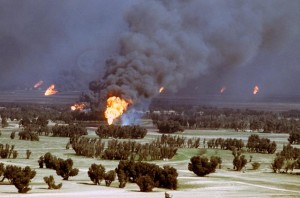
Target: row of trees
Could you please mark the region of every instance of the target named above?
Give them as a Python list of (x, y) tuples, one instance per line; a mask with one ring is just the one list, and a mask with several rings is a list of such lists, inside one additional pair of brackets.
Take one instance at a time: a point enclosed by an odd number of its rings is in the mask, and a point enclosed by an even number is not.
[(110, 160), (127, 160), (129, 159), (141, 161), (144, 160), (154, 160), (171, 159), (176, 153), (178, 148), (198, 148), (200, 145), (200, 138), (193, 138), (187, 139), (182, 137), (176, 136), (166, 135), (162, 135), (149, 143), (143, 144), (133, 141), (128, 141), (108, 140), (107, 145), (99, 139), (95, 138), (89, 138), (85, 137), (75, 138), (72, 139), (72, 147), (75, 151), (77, 155), (81, 155), (91, 157), (93, 157)]
[(79, 125), (74, 124), (64, 125), (60, 125), (56, 124), (56, 125), (52, 127), (51, 131), (53, 136), (56, 137), (71, 137), (78, 136), (78, 137), (83, 135), (87, 135), (87, 129)]
[[(251, 134), (248, 138), (248, 140), (246, 146), (249, 152), (266, 153), (273, 154), (276, 150), (277, 146), (275, 142), (273, 140), (271, 143), (270, 139), (266, 138), (260, 138), (259, 135), (255, 134)], [(226, 150), (231, 150), (236, 149), (240, 150), (245, 146), (243, 140), (234, 138), (235, 139), (229, 138), (226, 139), (222, 138), (215, 138), (207, 141), (208, 148), (220, 148)]]
[(230, 138), (225, 139), (223, 138), (213, 138), (208, 140), (207, 143), (208, 148), (220, 148), (224, 150), (232, 150), (233, 148), (237, 148), (239, 150), (243, 148), (244, 147), (244, 143), (240, 138), (239, 140), (235, 138), (234, 139)]
[[(237, 131), (243, 131), (247, 130), (268, 132), (281, 133), (289, 133), (294, 131), (300, 128), (300, 122), (298, 114), (289, 114), (268, 112), (249, 110), (244, 110), (209, 108), (199, 108), (198, 110), (191, 108), (191, 110), (185, 111), (182, 110), (178, 112), (170, 114), (162, 114), (151, 113), (150, 116), (152, 119), (155, 126), (158, 122), (163, 123), (162, 126), (165, 126), (165, 123), (172, 122), (185, 128), (197, 128), (218, 129), (222, 128), (229, 129), (233, 129)], [(168, 129), (163, 132), (167, 133)], [(290, 116), (292, 117), (285, 117)]]
[(266, 153), (271, 154), (275, 153), (277, 146), (277, 145), (274, 140), (271, 143), (270, 139), (266, 138), (260, 138), (257, 134), (253, 134), (248, 137), (248, 141), (246, 146), (249, 152)]
[(278, 152), (276, 155), (276, 157), (271, 165), (272, 169), (273, 169), (274, 173), (281, 172), (282, 172), (282, 168), (286, 174), (290, 169), (291, 173), (295, 168), (300, 168), (300, 148), (295, 148), (288, 144), (289, 145), (284, 145), (282, 151)]
[(177, 121), (171, 120), (165, 120), (161, 121), (157, 120), (153, 122), (157, 127), (160, 133), (169, 133), (182, 132), (184, 131), (184, 127)]
[(3, 145), (5, 144), (0, 144), (0, 157), (4, 159), (5, 159), (13, 157), (15, 159), (17, 157), (18, 153), (15, 149), (14, 151), (14, 147), (16, 146), (7, 144)]
[(300, 144), (300, 128), (298, 128), (293, 131), (294, 132), (289, 133), (289, 137), (288, 140), (290, 144)]
[(96, 134), (101, 138), (113, 138), (132, 139), (141, 139), (145, 137), (147, 133), (147, 130), (144, 128), (137, 125), (124, 126), (114, 125), (100, 125), (96, 131)]

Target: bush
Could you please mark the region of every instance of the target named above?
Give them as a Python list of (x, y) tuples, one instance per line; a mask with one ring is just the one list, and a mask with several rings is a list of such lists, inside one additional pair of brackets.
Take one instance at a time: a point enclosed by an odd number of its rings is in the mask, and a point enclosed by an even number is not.
[(114, 181), (116, 177), (116, 173), (115, 170), (111, 170), (107, 172), (107, 174), (106, 172), (104, 177), (106, 185), (106, 186), (110, 186), (113, 181)]
[(244, 155), (240, 156), (241, 155), (236, 155), (234, 158), (233, 162), (234, 168), (236, 171), (240, 171), (246, 166), (247, 162), (247, 160)]
[(136, 182), (139, 187), (141, 192), (151, 192), (154, 187), (154, 183), (152, 179), (147, 175), (145, 176), (140, 176), (137, 180)]
[(48, 186), (48, 189), (60, 189), (62, 187), (62, 183), (61, 183), (57, 185), (55, 185), (54, 177), (51, 175), (49, 177), (45, 177), (43, 178), (45, 182)]
[(254, 162), (250, 165), (252, 165), (253, 170), (255, 170), (259, 169), (260, 165), (260, 163), (258, 162)]
[(19, 193), (27, 193), (27, 192), (32, 189), (28, 187), (31, 180), (31, 179), (35, 177), (36, 173), (34, 170), (30, 170), (32, 169), (28, 166), (27, 166), (24, 168), (19, 167), (10, 165), (9, 165), (5, 168), (4, 177), (5, 178), (6, 178), (17, 188)]
[(73, 168), (73, 160), (69, 158), (70, 159), (64, 160), (58, 157), (58, 164), (57, 162), (56, 172), (59, 176), (63, 177), (63, 180), (68, 180), (69, 178), (77, 175), (79, 171), (77, 168)]
[(100, 185), (102, 180), (104, 179), (105, 175), (105, 168), (100, 164), (98, 165), (94, 163), (94, 164), (91, 165), (88, 172), (88, 175), (93, 183), (97, 185)]
[(147, 133), (147, 130), (144, 128), (137, 125), (127, 126), (109, 125), (100, 125), (96, 131), (96, 134), (101, 138), (107, 138), (114, 137), (112, 138), (133, 139), (140, 139), (144, 138)]
[(12, 131), (14, 132), (11, 132), (10, 138), (13, 139), (15, 138), (15, 135), (16, 131)]
[(180, 124), (179, 122), (171, 120), (166, 120), (168, 121), (159, 121), (155, 124), (157, 124), (157, 127), (160, 133), (174, 133), (178, 131), (183, 132), (184, 130), (184, 129)]
[(29, 159), (32, 152), (30, 150), (26, 150), (26, 159)]
[(213, 172), (215, 172), (215, 170), (220, 161), (221, 163), (221, 158), (213, 156), (212, 155), (210, 162), (207, 157), (195, 156), (194, 156), (190, 159), (190, 163), (188, 165), (188, 170), (193, 172), (198, 176), (204, 176)]

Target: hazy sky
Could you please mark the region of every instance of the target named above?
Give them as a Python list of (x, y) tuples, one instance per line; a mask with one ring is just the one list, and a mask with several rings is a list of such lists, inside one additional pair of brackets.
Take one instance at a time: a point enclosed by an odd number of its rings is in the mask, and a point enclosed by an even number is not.
[[(278, 1), (274, 0), (256, 1), (241, 1), (235, 0), (219, 1), (215, 0), (209, 1), (194, 0), (176, 1), (159, 0), (155, 1), (115, 0), (48, 0), (0, 0), (0, 89), (22, 89), (30, 87), (39, 80), (44, 80), (46, 85), (56, 83), (60, 89), (75, 90), (88, 88), (88, 81), (104, 78), (109, 91), (129, 90), (128, 97), (152, 97), (156, 95), (158, 87), (165, 86), (167, 90), (186, 92), (192, 95), (198, 93), (216, 93), (224, 84), (227, 88), (227, 93), (238, 94), (248, 93), (256, 83), (260, 86), (262, 94), (286, 94), (295, 95), (300, 94), (300, 23), (300, 1), (296, 0)], [(108, 58), (115, 61), (107, 69), (105, 62)]]

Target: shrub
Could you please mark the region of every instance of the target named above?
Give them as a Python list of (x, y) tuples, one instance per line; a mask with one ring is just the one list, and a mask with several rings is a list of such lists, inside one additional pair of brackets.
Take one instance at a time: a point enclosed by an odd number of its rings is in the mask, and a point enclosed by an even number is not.
[(260, 163), (258, 162), (254, 162), (250, 165), (252, 165), (253, 170), (255, 170), (259, 169), (260, 165)]
[(94, 163), (94, 164), (91, 165), (88, 172), (88, 175), (93, 183), (97, 185), (100, 185), (102, 180), (104, 179), (105, 175), (105, 168), (100, 164), (98, 165)]
[(145, 176), (140, 176), (137, 180), (136, 182), (139, 187), (141, 192), (151, 192), (154, 187), (154, 181), (147, 175)]
[(218, 164), (215, 159), (209, 161), (207, 157), (195, 156), (194, 156), (190, 159), (190, 163), (188, 165), (188, 170), (193, 172), (198, 176), (204, 176), (210, 173), (215, 172), (215, 170)]
[(69, 177), (76, 176), (78, 174), (79, 170), (77, 168), (73, 168), (73, 160), (69, 158), (70, 159), (64, 160), (58, 157), (58, 164), (57, 162), (56, 172), (59, 176), (63, 177), (63, 180), (68, 180)]
[(234, 158), (233, 162), (234, 168), (236, 171), (240, 171), (244, 168), (247, 163), (247, 160), (244, 155), (240, 156), (241, 155), (236, 155)]
[(15, 133), (17, 132), (14, 131), (12, 132), (11, 133), (10, 138), (13, 139), (15, 138)]
[(105, 174), (104, 178), (106, 185), (106, 186), (110, 186), (113, 181), (114, 181), (116, 177), (116, 173), (115, 170), (111, 170), (106, 173)]
[(45, 177), (43, 178), (45, 182), (48, 186), (48, 189), (60, 189), (62, 187), (62, 183), (61, 183), (57, 185), (55, 185), (54, 177), (51, 175), (49, 177)]
[(18, 155), (18, 151), (13, 151), (13, 159), (16, 159)]
[(26, 159), (29, 159), (32, 152), (29, 150), (27, 150), (26, 153)]
[(27, 193), (27, 192), (32, 189), (28, 187), (31, 180), (31, 179), (35, 177), (36, 173), (34, 170), (30, 170), (32, 169), (28, 166), (27, 166), (24, 168), (19, 167), (10, 165), (8, 165), (5, 170), (4, 174), (4, 178), (6, 178), (17, 188), (19, 193)]

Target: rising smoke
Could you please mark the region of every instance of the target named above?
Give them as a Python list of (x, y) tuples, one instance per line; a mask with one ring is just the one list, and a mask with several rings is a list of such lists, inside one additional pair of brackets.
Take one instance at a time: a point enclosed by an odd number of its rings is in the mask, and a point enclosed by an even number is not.
[(119, 36), (127, 29), (126, 24), (123, 19), (123, 14), (128, 7), (132, 4), (130, 0), (126, 1), (112, 0), (49, 0), (28, 0), (24, 1), (14, 0), (0, 0), (0, 7), (0, 89), (22, 89), (32, 87), (34, 83), (40, 80), (45, 80), (43, 89), (53, 83), (57, 85), (58, 89), (73, 90), (83, 89), (88, 87), (88, 82), (101, 76), (105, 59), (116, 52)]
[(211, 72), (217, 74), (229, 72), (235, 68), (248, 66), (259, 53), (278, 53), (295, 33), (299, 33), (299, 25), (295, 27), (296, 21), (299, 17), (299, 1), (243, 1), (233, 0), (221, 1), (215, 0), (205, 1), (193, 0), (181, 1), (156, 0), (141, 2), (131, 8), (125, 17), (130, 30), (120, 38), (120, 55), (107, 60), (107, 66), (104, 78), (105, 91), (108, 96), (117, 95), (136, 103), (155, 96), (159, 94), (159, 88), (163, 86), (170, 90), (176, 91), (183, 86), (190, 80)]
[[(300, 74), (299, 65), (299, 45), (300, 39), (299, 20), (300, 0), (283, 1), (279, 0), (253, 0), (249, 1), (231, 0), (222, 1), (216, 0), (125, 0), (74, 0), (70, 1), (54, 0), (49, 1), (35, 0), (20, 1), (16, 0), (1, 0), (0, 8), (0, 89), (12, 89), (30, 87), (39, 80), (45, 80), (44, 87), (54, 83), (59, 90), (63, 89), (70, 90), (87, 89), (89, 81), (103, 78), (105, 89), (101, 91), (101, 95), (113, 94), (132, 99), (135, 103), (145, 98), (149, 99), (158, 94), (159, 87), (164, 86), (167, 91), (175, 91), (183, 87), (189, 80), (189, 87), (184, 89), (194, 93), (194, 87), (204, 86), (211, 89), (214, 85), (219, 88), (225, 82), (228, 92), (235, 86), (237, 90), (251, 89), (256, 80), (264, 84), (272, 92), (285, 91), (289, 94), (296, 91), (299, 95)], [(104, 68), (106, 59), (108, 64)]]

